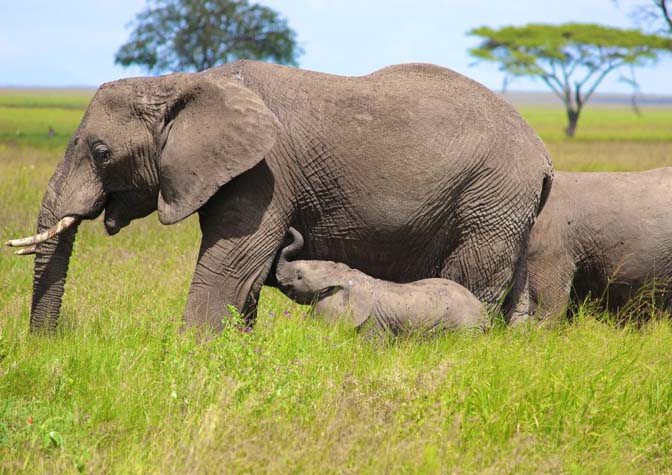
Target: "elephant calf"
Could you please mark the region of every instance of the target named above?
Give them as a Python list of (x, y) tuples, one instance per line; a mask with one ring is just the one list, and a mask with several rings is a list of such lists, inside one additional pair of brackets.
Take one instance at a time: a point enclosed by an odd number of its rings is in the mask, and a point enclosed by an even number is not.
[(669, 308), (671, 292), (672, 258), (672, 168), (662, 168), (643, 172), (583, 173), (557, 172), (548, 201), (534, 226), (530, 237), (528, 266), (530, 293), (532, 310), (543, 320), (556, 320), (560, 318), (572, 300), (581, 301), (590, 295), (601, 299), (603, 306), (610, 310), (617, 310), (646, 286), (654, 286), (657, 303)]
[(281, 289), (297, 302), (305, 304), (315, 303), (315, 311), (332, 322), (340, 318), (350, 318), (353, 325), (358, 328), (366, 324), (367, 329), (378, 333), (389, 332), (397, 334), (403, 331), (414, 330), (428, 331), (467, 328), (485, 329), (487, 322), (487, 314), (481, 302), (466, 288), (448, 279), (433, 278), (402, 284), (376, 279), (344, 264), (330, 261), (312, 260), (288, 261), (303, 248), (303, 236), (295, 229), (290, 227), (289, 232), (294, 241), (282, 250), (277, 266), (276, 277)]

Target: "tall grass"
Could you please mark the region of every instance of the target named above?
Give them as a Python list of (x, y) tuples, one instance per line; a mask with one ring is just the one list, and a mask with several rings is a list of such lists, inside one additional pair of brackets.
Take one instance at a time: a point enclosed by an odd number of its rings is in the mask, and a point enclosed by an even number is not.
[(153, 310), (137, 310), (145, 305), (137, 299), (127, 308), (116, 297), (107, 302), (111, 309), (65, 325), (58, 336), (47, 339), (25, 335), (25, 320), (13, 319), (3, 330), (3, 371), (0, 387), (4, 402), (0, 439), (4, 453), (1, 467), (10, 472), (63, 472), (84, 468), (90, 472), (170, 473), (227, 471), (236, 472), (380, 473), (477, 472), (557, 473), (562, 471), (649, 473), (669, 471), (672, 389), (669, 384), (671, 331), (669, 323), (653, 323), (641, 331), (619, 330), (588, 318), (568, 328), (541, 332), (531, 328), (496, 331), (484, 336), (450, 335), (430, 340), (366, 341), (347, 329), (303, 319), (298, 309), (285, 316), (284, 300), (266, 292), (255, 331), (247, 334), (232, 328), (202, 346), (177, 329), (169, 302), (154, 302)]
[[(133, 223), (112, 239), (106, 236), (100, 220), (81, 224), (71, 264), (58, 334), (48, 338), (28, 334), (32, 260), (0, 251), (0, 473), (143, 473), (240, 472), (296, 473), (672, 473), (672, 384), (672, 323), (662, 315), (642, 327), (617, 326), (589, 306), (579, 309), (576, 323), (549, 330), (525, 327), (511, 329), (497, 328), (485, 335), (455, 334), (428, 339), (366, 340), (347, 327), (330, 327), (305, 317), (305, 310), (272, 289), (264, 289), (255, 330), (246, 333), (232, 326), (203, 344), (179, 328), (200, 238), (195, 218), (170, 227), (161, 226), (154, 215)], [(45, 147), (38, 139), (38, 145), (0, 143), (0, 239), (32, 232), (45, 184), (62, 153), (62, 147)], [(580, 167), (582, 156), (595, 166), (642, 167), (642, 151), (649, 150), (649, 164), (664, 164), (670, 143), (645, 140), (614, 144), (603, 137), (604, 142), (551, 142), (551, 151), (565, 154), (568, 166)], [(54, 128), (65, 130), (77, 121), (64, 118)]]

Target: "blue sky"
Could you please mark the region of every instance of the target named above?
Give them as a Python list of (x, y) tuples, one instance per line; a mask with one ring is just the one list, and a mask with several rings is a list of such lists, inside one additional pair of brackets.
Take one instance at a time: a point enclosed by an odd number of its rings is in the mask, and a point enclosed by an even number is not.
[[(260, 2), (282, 12), (296, 32), (306, 53), (300, 58), (300, 67), (349, 76), (365, 74), (387, 65), (403, 62), (430, 62), (452, 68), (496, 89), (501, 87), (502, 75), (493, 65), (469, 66), (473, 62), (466, 50), (478, 42), (464, 33), (471, 28), (482, 25), (495, 26), (533, 22), (559, 23), (571, 21), (594, 22), (623, 27), (633, 26), (627, 12), (635, 0), (620, 0), (617, 5), (610, 0), (565, 0), (561, 1), (523, 0), (516, 1), (480, 0), (264, 0)], [(138, 69), (124, 69), (114, 65), (113, 56), (119, 46), (128, 38), (129, 32), (124, 26), (145, 6), (145, 0), (26, 0), (20, 1), (0, 0), (0, 85), (39, 86), (97, 86), (105, 81), (142, 74)], [(672, 94), (672, 56), (668, 56), (654, 67), (638, 70), (637, 74), (643, 93)], [(600, 90), (606, 92), (630, 92), (629, 86), (619, 82), (617, 73), (606, 80)], [(545, 90), (543, 84), (526, 79), (519, 79), (511, 85), (512, 89)]]

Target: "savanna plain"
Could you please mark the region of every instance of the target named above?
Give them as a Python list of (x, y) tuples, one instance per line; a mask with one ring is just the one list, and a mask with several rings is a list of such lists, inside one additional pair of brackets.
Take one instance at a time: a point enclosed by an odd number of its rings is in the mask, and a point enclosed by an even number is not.
[[(71, 264), (58, 334), (48, 337), (28, 334), (32, 259), (0, 250), (0, 473), (526, 473), (672, 473), (672, 320), (664, 313), (652, 311), (648, 323), (628, 322), (627, 315), (608, 315), (587, 304), (579, 308), (575, 321), (553, 329), (496, 327), (485, 335), (451, 334), (438, 337), (365, 340), (346, 327), (330, 327), (306, 317), (306, 308), (294, 304), (274, 289), (264, 289), (255, 328), (248, 333), (233, 325), (203, 344), (179, 326), (200, 241), (196, 217), (168, 228), (153, 215), (132, 224), (115, 237), (106, 237), (101, 220), (81, 224)], [(0, 240), (32, 233), (44, 188), (91, 96), (90, 90), (0, 90)], [(546, 142), (558, 170), (636, 170), (672, 165), (672, 108), (643, 108), (639, 116), (626, 107), (588, 107), (574, 140), (563, 139), (564, 112), (559, 107), (526, 105), (520, 110)]]

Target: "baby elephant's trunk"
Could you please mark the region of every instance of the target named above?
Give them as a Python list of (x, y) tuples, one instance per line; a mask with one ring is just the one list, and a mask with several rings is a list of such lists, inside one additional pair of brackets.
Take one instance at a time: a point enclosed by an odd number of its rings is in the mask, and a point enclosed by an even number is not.
[(280, 256), (278, 262), (278, 267), (282, 267), (284, 265), (296, 255), (302, 249), (304, 244), (304, 240), (301, 234), (294, 228), (290, 227), (288, 231), (292, 238), (292, 243), (287, 246), (281, 251)]

